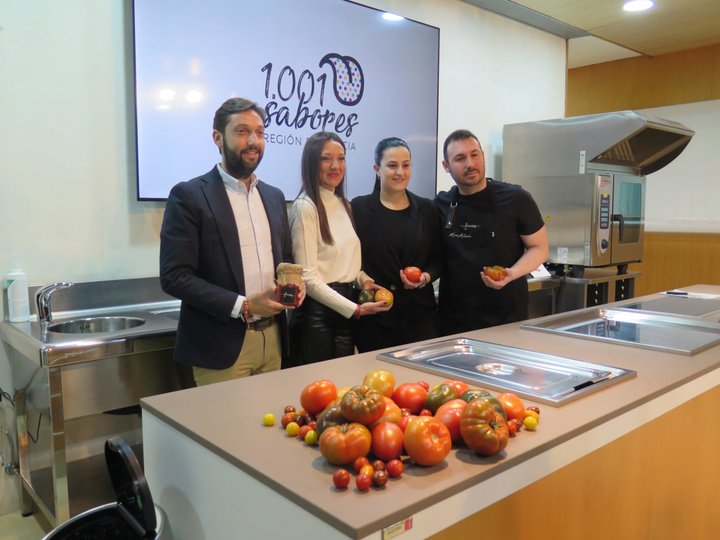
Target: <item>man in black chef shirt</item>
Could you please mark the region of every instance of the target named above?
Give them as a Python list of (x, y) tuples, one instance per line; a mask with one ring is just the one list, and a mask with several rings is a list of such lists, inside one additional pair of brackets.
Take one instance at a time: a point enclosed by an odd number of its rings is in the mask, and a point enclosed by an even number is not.
[[(538, 208), (530, 194), (519, 186), (486, 178), (484, 154), (477, 137), (467, 130), (456, 130), (448, 136), (443, 147), (443, 166), (457, 184), (451, 190), (439, 193), (434, 200), (442, 216), (443, 245), (446, 268), (440, 281), (439, 296), (439, 310), (443, 335), (478, 329), (528, 319), (528, 294), (527, 275), (547, 259), (548, 245), (546, 230)], [(505, 279), (494, 281), (483, 273), (483, 267), (497, 265), (505, 268)]]

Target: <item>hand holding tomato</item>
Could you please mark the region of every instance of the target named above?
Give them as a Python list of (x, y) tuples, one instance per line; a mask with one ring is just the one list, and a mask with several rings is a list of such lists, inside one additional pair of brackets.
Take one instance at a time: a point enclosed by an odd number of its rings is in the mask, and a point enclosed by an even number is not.
[(494, 289), (500, 289), (515, 279), (517, 276), (512, 268), (504, 268), (500, 266), (494, 266), (492, 267), (483, 267), (483, 271), (480, 273), (483, 283), (487, 286)]
[(407, 289), (413, 289), (423, 287), (427, 284), (429, 275), (424, 274), (419, 267), (410, 266), (400, 271), (400, 277), (404, 287)]

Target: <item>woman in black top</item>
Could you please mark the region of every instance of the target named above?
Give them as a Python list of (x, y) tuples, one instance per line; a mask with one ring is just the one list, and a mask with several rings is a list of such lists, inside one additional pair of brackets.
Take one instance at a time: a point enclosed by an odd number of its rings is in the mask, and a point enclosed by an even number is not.
[[(439, 336), (439, 321), (432, 282), (438, 278), (442, 270), (442, 253), (439, 216), (436, 206), (428, 199), (414, 195), (407, 188), (411, 175), (411, 152), (406, 142), (398, 138), (388, 138), (379, 142), (375, 150), (376, 184), (371, 194), (353, 199), (352, 206), (357, 234), (361, 241), (363, 270), (392, 291), (394, 298), (392, 310), (370, 317), (363, 317), (357, 326), (356, 345), (360, 352), (401, 345)], [(412, 283), (403, 275), (403, 269), (409, 266), (420, 267), (422, 274), (419, 283)]]

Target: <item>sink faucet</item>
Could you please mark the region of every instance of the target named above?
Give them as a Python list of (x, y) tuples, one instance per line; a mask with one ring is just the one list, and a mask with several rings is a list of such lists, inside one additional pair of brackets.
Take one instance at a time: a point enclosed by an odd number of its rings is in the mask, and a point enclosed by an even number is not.
[(50, 301), (51, 295), (58, 290), (68, 288), (73, 286), (73, 282), (57, 282), (45, 286), (36, 291), (37, 315), (42, 328), (44, 331), (51, 322), (52, 324), (52, 315)]

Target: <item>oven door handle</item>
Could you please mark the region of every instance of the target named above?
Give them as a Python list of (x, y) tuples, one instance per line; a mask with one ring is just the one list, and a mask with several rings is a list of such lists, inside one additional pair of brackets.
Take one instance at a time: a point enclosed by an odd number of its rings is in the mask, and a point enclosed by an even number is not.
[(621, 243), (623, 241), (624, 231), (624, 216), (621, 214), (612, 214), (612, 221), (617, 221), (619, 224), (618, 239)]

